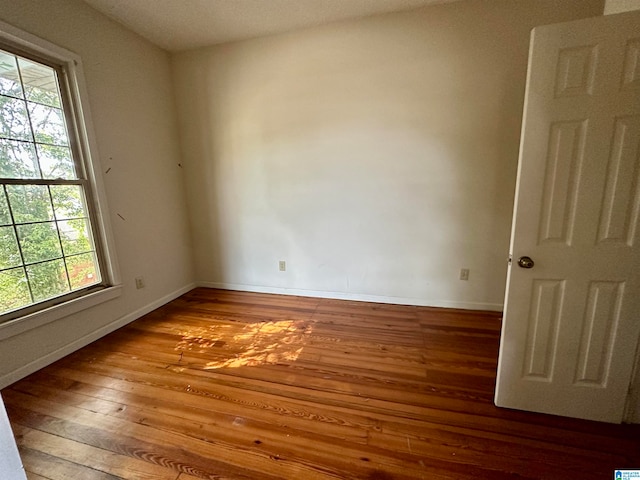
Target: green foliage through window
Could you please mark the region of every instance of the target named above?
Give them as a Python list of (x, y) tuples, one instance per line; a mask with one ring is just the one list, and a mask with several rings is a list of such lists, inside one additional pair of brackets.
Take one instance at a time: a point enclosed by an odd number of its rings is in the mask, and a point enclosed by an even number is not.
[(0, 49), (0, 315), (18, 309), (100, 283), (101, 279), (84, 190), (85, 184), (76, 169), (66, 124), (65, 115), (56, 69)]

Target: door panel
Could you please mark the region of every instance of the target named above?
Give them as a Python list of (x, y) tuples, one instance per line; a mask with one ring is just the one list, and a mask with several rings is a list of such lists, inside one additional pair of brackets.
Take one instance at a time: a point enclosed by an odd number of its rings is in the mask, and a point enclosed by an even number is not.
[(526, 347), (524, 376), (531, 380), (537, 380), (550, 381), (555, 357), (561, 309), (561, 302), (564, 297), (564, 280), (534, 280), (532, 288), (532, 304), (529, 310), (527, 341)]
[(623, 80), (623, 89), (627, 89), (638, 88), (640, 81), (640, 37), (628, 40), (625, 50), (625, 58)]
[[(536, 28), (532, 35), (511, 244), (513, 264), (509, 266), (496, 391), (496, 405), (508, 407), (611, 422), (621, 422), (640, 331), (640, 258), (637, 239), (640, 204), (640, 34), (640, 12), (629, 13)], [(517, 258), (527, 255), (536, 263), (529, 269), (517, 267)]]
[(607, 375), (610, 371), (609, 367), (613, 351), (612, 341), (619, 321), (620, 307), (624, 291), (624, 282), (613, 282), (609, 281), (599, 282), (590, 282), (589, 290), (586, 301), (586, 308), (581, 327), (582, 331), (578, 361), (574, 384), (579, 385), (605, 387), (607, 380)]
[(539, 243), (552, 242), (559, 242), (569, 246), (571, 242), (575, 218), (578, 189), (583, 162), (585, 141), (588, 124), (588, 120), (554, 122), (551, 124), (549, 146), (545, 168), (545, 178), (542, 197), (543, 201)]
[(612, 143), (611, 154), (608, 163), (605, 191), (600, 219), (598, 241), (622, 244), (632, 247), (638, 220), (638, 209), (640, 205), (640, 116), (616, 117)]

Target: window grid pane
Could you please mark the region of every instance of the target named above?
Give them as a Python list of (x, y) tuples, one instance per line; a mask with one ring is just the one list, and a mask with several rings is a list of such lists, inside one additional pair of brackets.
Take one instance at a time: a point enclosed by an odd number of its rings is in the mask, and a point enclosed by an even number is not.
[(34, 302), (43, 301), (61, 295), (70, 291), (68, 276), (64, 261), (61, 259), (50, 261), (32, 265), (27, 267), (27, 272), (29, 284), (31, 289)]
[(49, 179), (76, 179), (75, 169), (69, 146), (58, 146), (40, 143), (36, 143), (42, 178)]
[(61, 258), (62, 254), (59, 237), (56, 227), (55, 222), (43, 222), (24, 225), (18, 225), (17, 228), (20, 247), (21, 248), (25, 264), (29, 264)]
[(32, 140), (31, 132), (26, 104), (25, 100), (0, 95), (0, 116), (3, 120), (0, 126), (0, 138), (17, 140), (30, 141)]
[(0, 287), (3, 293), (0, 297), (0, 309), (3, 311), (10, 311), (27, 306), (33, 302), (24, 267), (13, 269), (0, 271)]
[(13, 226), (7, 226), (3, 227), (0, 227), (0, 269), (8, 269), (20, 266), (23, 264), (19, 246)]
[(41, 178), (40, 170), (34, 146), (31, 142), (7, 139), (0, 139), (0, 177), (5, 178)]
[(0, 50), (0, 94), (17, 98), (23, 98), (22, 84), (20, 80), (15, 56), (7, 52)]
[(95, 252), (86, 253), (72, 256), (65, 258), (70, 282), (72, 290), (84, 288), (93, 284), (99, 276), (98, 264)]
[(53, 215), (53, 209), (48, 191), (47, 185), (6, 185), (6, 188), (14, 223), (18, 224), (33, 223), (51, 220)]
[(36, 142), (41, 143), (60, 146), (68, 146), (68, 138), (63, 113), (61, 109), (31, 102), (27, 102), (28, 108), (28, 114), (35, 139)]
[(22, 82), (26, 96), (29, 101), (57, 107), (61, 106), (59, 90), (55, 71), (48, 66), (39, 64), (22, 58), (18, 58), (18, 63)]
[(56, 69), (0, 50), (0, 293), (0, 315), (101, 283), (100, 271), (83, 184), (78, 176), (70, 145)]
[(13, 223), (7, 200), (6, 193), (3, 186), (0, 190), (0, 225), (12, 225)]

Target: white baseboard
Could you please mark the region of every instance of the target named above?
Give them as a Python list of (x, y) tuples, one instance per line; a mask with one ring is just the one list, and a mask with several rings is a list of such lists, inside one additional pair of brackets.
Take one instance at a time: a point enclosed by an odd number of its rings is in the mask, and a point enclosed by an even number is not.
[(380, 303), (436, 307), (462, 309), (469, 310), (502, 311), (504, 304), (489, 303), (448, 301), (444, 300), (421, 299), (402, 297), (371, 295), (350, 293), (321, 291), (260, 286), (215, 282), (201, 282), (196, 282), (198, 287), (203, 287), (252, 292), (259, 293), (266, 293), (323, 298), (349, 300)]
[(76, 340), (19, 368), (0, 377), (0, 389), (4, 388), (29, 375), (45, 367), (83, 347), (145, 315), (180, 296), (196, 287), (196, 284), (191, 283), (152, 302)]

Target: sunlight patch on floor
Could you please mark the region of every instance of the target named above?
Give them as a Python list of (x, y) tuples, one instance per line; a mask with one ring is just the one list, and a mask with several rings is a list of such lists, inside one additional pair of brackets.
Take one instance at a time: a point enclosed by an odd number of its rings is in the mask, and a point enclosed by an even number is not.
[(244, 366), (256, 366), (268, 364), (288, 363), (296, 361), (302, 352), (307, 339), (312, 331), (312, 326), (301, 320), (280, 320), (278, 321), (268, 321), (244, 325), (240, 328), (234, 325), (214, 325), (208, 328), (198, 328), (180, 332), (182, 339), (178, 344), (175, 349), (180, 351), (218, 354), (219, 359), (207, 362), (204, 369), (236, 368)]

